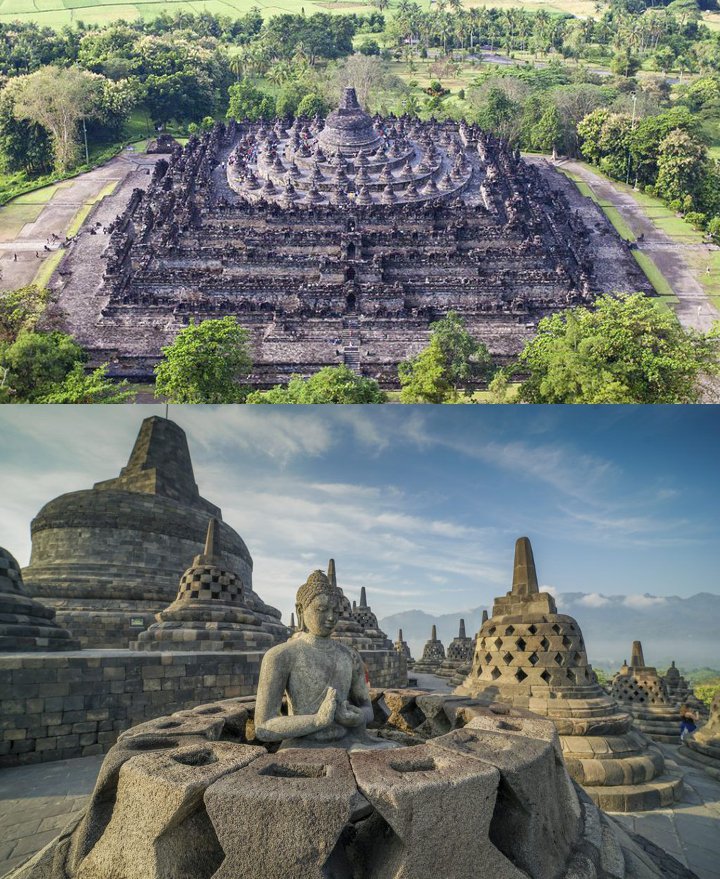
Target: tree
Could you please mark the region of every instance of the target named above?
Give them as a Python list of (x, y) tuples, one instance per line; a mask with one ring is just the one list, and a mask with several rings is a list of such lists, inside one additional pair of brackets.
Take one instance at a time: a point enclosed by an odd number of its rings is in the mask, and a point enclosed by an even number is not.
[(240, 120), (247, 119), (251, 121), (256, 121), (261, 118), (270, 119), (275, 116), (275, 102), (273, 98), (254, 86), (248, 79), (243, 79), (229, 87), (228, 92), (230, 98), (226, 118)]
[(335, 367), (325, 367), (306, 380), (297, 375), (292, 376), (287, 386), (277, 386), (267, 391), (256, 391), (249, 394), (245, 402), (253, 404), (374, 404), (386, 402), (386, 396), (375, 380), (358, 375), (345, 365)]
[(458, 313), (450, 311), (445, 318), (430, 325), (431, 334), (428, 346), (416, 356), (399, 364), (399, 374), (401, 386), (401, 401), (409, 403), (415, 402), (438, 403), (459, 399), (461, 389), (477, 383), (487, 377), (491, 366), (491, 359), (486, 347), (469, 334), (462, 319)]
[(39, 320), (48, 306), (56, 301), (56, 296), (47, 289), (31, 285), (12, 291), (0, 292), (0, 342), (13, 343), (22, 331), (31, 332), (35, 331)]
[(179, 332), (172, 344), (162, 348), (163, 359), (156, 369), (156, 391), (175, 403), (226, 403), (243, 402), (248, 390), (240, 385), (240, 381), (248, 375), (252, 366), (248, 345), (248, 332), (240, 327), (233, 316), (220, 319), (204, 321), (198, 324), (192, 323)]
[(678, 129), (671, 132), (660, 143), (657, 161), (658, 174), (655, 186), (659, 196), (667, 201), (682, 199), (687, 195), (693, 195), (701, 183), (706, 160), (706, 151), (703, 145), (695, 141), (685, 132)]
[(31, 403), (42, 402), (44, 397), (62, 385), (68, 375), (78, 364), (82, 366), (88, 357), (86, 353), (69, 335), (54, 331), (49, 333), (21, 332), (13, 343), (0, 345), (0, 375), (6, 396), (10, 401)]
[(606, 295), (597, 300), (594, 308), (578, 307), (540, 320), (537, 336), (526, 345), (517, 363), (517, 372), (530, 374), (521, 384), (519, 400), (532, 403), (693, 403), (700, 399), (700, 376), (720, 373), (718, 338), (683, 329), (672, 312), (642, 294)]
[(83, 363), (77, 363), (65, 377), (61, 384), (37, 400), (38, 403), (55, 404), (114, 404), (128, 402), (135, 396), (135, 392), (125, 383), (116, 383), (107, 377), (107, 364), (102, 365), (88, 374), (85, 369)]
[(56, 170), (63, 172), (72, 167), (76, 159), (78, 143), (78, 125), (80, 121), (93, 115), (97, 110), (101, 98), (100, 91), (102, 78), (76, 67), (64, 68), (46, 66), (31, 74), (14, 80), (11, 84), (15, 118), (40, 125), (52, 135)]

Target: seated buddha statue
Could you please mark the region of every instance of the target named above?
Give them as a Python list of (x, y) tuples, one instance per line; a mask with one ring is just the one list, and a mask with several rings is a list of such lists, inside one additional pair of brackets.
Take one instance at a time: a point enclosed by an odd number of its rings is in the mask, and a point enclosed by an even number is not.
[[(376, 747), (393, 747), (395, 743), (369, 736), (365, 725), (374, 718), (362, 661), (357, 651), (332, 639), (331, 635), (339, 619), (342, 593), (321, 570), (315, 570), (298, 590), (296, 600), (298, 633), (289, 640), (268, 650), (261, 664), (255, 712), (256, 738), (266, 742), (281, 742), (280, 747), (339, 747), (351, 750)], [(282, 701), (287, 694), (288, 715), (282, 715)]]

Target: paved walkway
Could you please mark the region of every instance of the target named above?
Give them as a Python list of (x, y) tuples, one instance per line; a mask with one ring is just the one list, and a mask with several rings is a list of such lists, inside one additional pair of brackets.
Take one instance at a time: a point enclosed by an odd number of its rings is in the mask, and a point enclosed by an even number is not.
[[(0, 770), (0, 877), (9, 872), (51, 841), (67, 823), (83, 809), (93, 788), (103, 756), (83, 758)], [(629, 829), (645, 837), (671, 854), (703, 879), (720, 879), (720, 783), (698, 769), (677, 765), (684, 774), (686, 788), (682, 800), (672, 808), (643, 813), (617, 814), (612, 816)], [(437, 691), (448, 688), (445, 681), (432, 675), (417, 675), (419, 687)], [(672, 763), (676, 748), (662, 746), (668, 761)]]
[(623, 191), (606, 178), (590, 170), (583, 164), (569, 160), (563, 160), (557, 165), (577, 176), (590, 186), (600, 201), (612, 205), (637, 237), (645, 236), (638, 250), (649, 255), (668, 282), (679, 301), (675, 308), (679, 320), (684, 326), (707, 332), (715, 321), (720, 320), (720, 313), (711, 301), (684, 257), (683, 251), (695, 251), (710, 254), (710, 245), (699, 243), (678, 243), (653, 224), (643, 209), (629, 193)]
[(49, 843), (71, 819), (83, 809), (92, 790), (104, 757), (100, 755), (90, 757), (24, 766), (0, 770), (0, 877), (4, 875)]
[[(2, 232), (3, 214), (10, 215), (18, 212), (18, 202), (0, 207), (0, 266), (3, 289), (17, 289), (31, 283), (43, 263), (59, 246), (77, 215), (84, 207), (95, 202), (104, 189), (113, 183), (118, 184), (132, 172), (145, 167), (152, 167), (158, 157), (125, 150), (120, 154), (99, 167), (56, 185), (55, 192), (33, 219), (23, 224), (15, 234)], [(19, 198), (20, 204), (27, 202), (29, 208), (32, 202), (33, 192)], [(52, 239), (53, 233), (58, 239)]]
[(645, 837), (662, 848), (694, 872), (701, 879), (720, 879), (720, 783), (701, 770), (675, 763), (674, 757), (678, 747), (661, 745), (667, 764), (683, 773), (684, 789), (682, 799), (671, 809), (660, 809), (643, 813), (613, 814), (614, 818), (627, 828)]

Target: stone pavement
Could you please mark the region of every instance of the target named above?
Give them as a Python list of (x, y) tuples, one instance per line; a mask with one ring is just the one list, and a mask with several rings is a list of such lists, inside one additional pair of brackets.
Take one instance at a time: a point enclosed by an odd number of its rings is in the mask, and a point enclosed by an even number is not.
[(0, 770), (0, 877), (4, 875), (49, 843), (71, 819), (75, 817), (84, 806), (93, 789), (104, 755), (88, 757)]
[[(93, 788), (103, 756), (83, 758), (0, 770), (0, 878), (41, 849), (83, 808)], [(614, 818), (626, 828), (645, 837), (668, 852), (703, 879), (720, 879), (720, 783), (697, 769), (678, 764), (677, 768), (684, 773), (685, 791), (681, 801), (673, 808), (644, 813), (613, 814)], [(446, 692), (450, 688), (446, 681), (433, 675), (417, 675), (420, 688)], [(674, 769), (675, 746), (662, 746), (668, 764)]]
[(699, 879), (720, 879), (720, 783), (699, 769), (692, 768), (675, 762), (676, 746), (661, 745), (668, 767), (683, 772), (684, 790), (681, 800), (671, 809), (661, 809), (643, 813), (612, 814), (614, 818), (626, 828), (643, 836), (662, 848), (698, 875)]

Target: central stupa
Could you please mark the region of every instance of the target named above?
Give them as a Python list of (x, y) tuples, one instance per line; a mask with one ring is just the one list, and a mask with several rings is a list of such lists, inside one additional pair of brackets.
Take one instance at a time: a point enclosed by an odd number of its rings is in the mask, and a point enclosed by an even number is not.
[(325, 121), (325, 127), (318, 135), (318, 141), (327, 154), (341, 154), (347, 156), (354, 156), (361, 150), (370, 151), (378, 149), (382, 143), (382, 138), (375, 130), (373, 120), (359, 105), (355, 89), (347, 86), (343, 91), (342, 99), (338, 108), (329, 114)]

